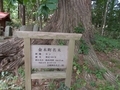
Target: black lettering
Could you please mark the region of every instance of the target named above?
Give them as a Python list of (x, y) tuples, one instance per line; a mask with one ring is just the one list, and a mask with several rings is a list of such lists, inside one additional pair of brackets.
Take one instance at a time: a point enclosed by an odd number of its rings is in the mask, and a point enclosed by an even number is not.
[(39, 47), (38, 51), (42, 51), (41, 47), (40, 49)]
[(58, 52), (61, 52), (61, 49), (59, 47)]
[(44, 51), (47, 51), (46, 47), (45, 49), (44, 47)]
[(49, 49), (47, 50), (51, 52), (51, 48), (47, 48)]
[(53, 52), (56, 52), (56, 50), (57, 49), (53, 48)]

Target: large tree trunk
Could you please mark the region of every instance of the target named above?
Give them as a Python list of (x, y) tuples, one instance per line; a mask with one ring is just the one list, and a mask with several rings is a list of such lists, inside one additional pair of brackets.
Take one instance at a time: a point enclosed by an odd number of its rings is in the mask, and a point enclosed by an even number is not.
[[(104, 68), (106, 70), (108, 71), (104, 74), (104, 75), (107, 80), (113, 84), (115, 84), (116, 86), (115, 78), (113, 74), (106, 68), (104, 67), (97, 57), (97, 56), (91, 44), (90, 40), (92, 39), (93, 33), (91, 18), (91, 0), (59, 0), (58, 7), (58, 11), (57, 9), (54, 15), (53, 15), (51, 19), (47, 24), (42, 30), (42, 31), (53, 32), (66, 32), (70, 33), (73, 32), (74, 28), (78, 26), (80, 22), (81, 23), (82, 23), (85, 29), (84, 33), (83, 34), (83, 38), (89, 47), (89, 53), (86, 55), (84, 55), (84, 59), (88, 61), (94, 66), (96, 67), (96, 66), (100, 68)], [(1, 45), (0, 49), (0, 51), (2, 47)], [(9, 49), (12, 50), (12, 49), (13, 48)]]
[(114, 75), (106, 68), (105, 68), (98, 58), (94, 50), (92, 44), (91, 46), (91, 42), (90, 42), (93, 37), (93, 31), (91, 19), (91, 0), (59, 0), (58, 9), (53, 16), (46, 26), (43, 30), (43, 31), (56, 32), (73, 32), (74, 28), (78, 26), (79, 23), (82, 23), (85, 29), (84, 33), (83, 34), (83, 39), (87, 44), (89, 48), (89, 53), (86, 55), (84, 55), (84, 60), (86, 60), (90, 62), (94, 67), (99, 67), (101, 70), (101, 68), (106, 70), (107, 71), (104, 75), (107, 80), (113, 84), (117, 85), (116, 83), (116, 79)]

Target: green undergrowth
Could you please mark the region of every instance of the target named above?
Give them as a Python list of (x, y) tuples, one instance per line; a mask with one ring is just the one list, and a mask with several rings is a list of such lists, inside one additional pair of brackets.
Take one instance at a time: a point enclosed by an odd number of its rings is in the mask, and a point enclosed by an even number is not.
[[(73, 67), (73, 71), (76, 71), (76, 77), (75, 75), (76, 79), (76, 83), (75, 81), (73, 85), (72, 85), (70, 90), (79, 90), (83, 87), (87, 86), (89, 84), (92, 89), (92, 87), (96, 89), (94, 90), (120, 90), (120, 76), (118, 75), (116, 75), (116, 79), (118, 86), (119, 89), (116, 89), (114, 85), (112, 85), (108, 82), (105, 80), (104, 75), (106, 72), (106, 70), (101, 68), (90, 66), (88, 62), (87, 61), (83, 61), (85, 62), (81, 65), (78, 63), (79, 61), (77, 57), (74, 57)], [(81, 78), (79, 77), (83, 75), (84, 77), (83, 72), (85, 72), (90, 75), (94, 76), (95, 81), (94, 79), (92, 82), (92, 80), (89, 82), (87, 82), (83, 79), (85, 78)], [(116, 63), (118, 61), (111, 60)]]
[(25, 73), (24, 75), (24, 70), (21, 66), (18, 70), (18, 72), (19, 76), (15, 76), (12, 72), (4, 71), (6, 72), (1, 72), (0, 75), (0, 90), (24, 90), (24, 81), (25, 77), (24, 79)]
[[(82, 65), (81, 63), (80, 65), (78, 57), (75, 56), (73, 62), (73, 69), (74, 81), (71, 86), (71, 88), (68, 88), (63, 82), (59, 82), (60, 84), (59, 89), (56, 85), (56, 83), (54, 83), (54, 80), (50, 82), (49, 83), (49, 90), (79, 90), (83, 88), (83, 87), (87, 87), (89, 86), (90, 88), (94, 88), (96, 90), (120, 90), (120, 89), (115, 89), (115, 86), (110, 84), (111, 83), (109, 83), (104, 79), (104, 75), (106, 71), (106, 70), (96, 67), (90, 66), (88, 62), (86, 61), (88, 60), (84, 60)], [(18, 70), (18, 73), (19, 77), (14, 75), (15, 74), (12, 74), (8, 72), (2, 72), (0, 75), (0, 90), (24, 90), (25, 86), (24, 88), (24, 81), (25, 77), (24, 68), (20, 67)], [(85, 72), (90, 75), (94, 76), (94, 80), (89, 81), (89, 82), (84, 79), (84, 72)], [(120, 75), (116, 75), (116, 79), (118, 84), (118, 88), (120, 88)], [(119, 62), (112, 59), (110, 61), (113, 63), (117, 63)], [(20, 81), (22, 82), (17, 82)]]
[(120, 40), (110, 38), (103, 36), (101, 36), (97, 34), (96, 33), (95, 38), (94, 42), (95, 40), (94, 44), (94, 48), (98, 51), (105, 52), (106, 53), (111, 51), (115, 49), (116, 49), (120, 50)]
[(80, 42), (80, 44), (78, 52), (80, 54), (84, 54), (84, 55), (88, 54), (89, 50), (89, 48), (84, 40), (81, 39)]

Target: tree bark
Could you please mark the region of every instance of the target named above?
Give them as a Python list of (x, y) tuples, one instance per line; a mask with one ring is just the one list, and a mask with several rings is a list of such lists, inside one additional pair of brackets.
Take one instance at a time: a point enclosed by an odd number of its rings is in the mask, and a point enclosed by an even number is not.
[(1, 12), (5, 11), (3, 9), (3, 0), (0, 0), (0, 12)]
[(25, 25), (26, 20), (25, 17), (26, 16), (25, 13), (25, 5), (22, 5), (22, 10), (23, 8), (22, 13), (22, 25)]
[(82, 23), (83, 27), (84, 25), (85, 30), (83, 34), (83, 41), (84, 39), (89, 48), (89, 53), (86, 55), (84, 55), (84, 60), (86, 60), (90, 62), (93, 66), (98, 67), (101, 69), (101, 68), (106, 70), (107, 71), (104, 75), (107, 80), (113, 84), (117, 85), (115, 76), (106, 68), (103, 65), (98, 58), (95, 52), (91, 43), (92, 42), (90, 42), (93, 37), (93, 33), (94, 33), (92, 26), (91, 17), (91, 0), (59, 0), (58, 9), (53, 16), (46, 26), (47, 27), (43, 28), (43, 31), (56, 32), (65, 32), (63, 33), (67, 32), (69, 33), (73, 32), (74, 28), (78, 26), (79, 23)]
[(18, 18), (20, 18), (22, 22), (22, 25), (25, 25), (26, 20), (25, 16), (26, 18), (25, 9), (25, 5), (21, 4), (18, 4)]
[(107, 16), (108, 10), (108, 6), (111, 1), (112, 0), (108, 0), (106, 6), (104, 15), (103, 20), (102, 31), (101, 35), (104, 35), (104, 31), (106, 23)]

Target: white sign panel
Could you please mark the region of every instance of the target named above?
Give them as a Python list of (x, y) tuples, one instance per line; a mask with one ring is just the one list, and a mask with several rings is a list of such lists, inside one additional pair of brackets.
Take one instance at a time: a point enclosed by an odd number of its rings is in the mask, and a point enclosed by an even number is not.
[(64, 46), (52, 45), (31, 45), (31, 49), (32, 63), (32, 68), (66, 68), (67, 64), (68, 54), (68, 46)]

